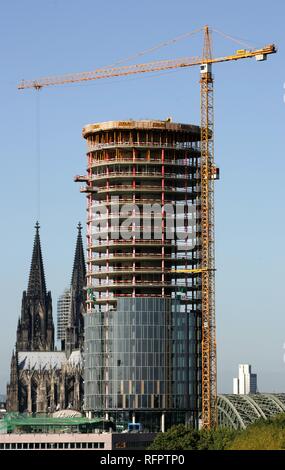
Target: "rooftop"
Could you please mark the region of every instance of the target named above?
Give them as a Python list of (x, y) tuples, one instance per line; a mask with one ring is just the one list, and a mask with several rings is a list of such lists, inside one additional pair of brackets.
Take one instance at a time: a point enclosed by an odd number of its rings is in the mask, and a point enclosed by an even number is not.
[(31, 351), (18, 352), (18, 361), (20, 369), (32, 369), (37, 370), (50, 369), (61, 369), (64, 363), (68, 363), (74, 366), (82, 366), (83, 364), (82, 356), (79, 350), (74, 350), (70, 356), (68, 360), (67, 359), (65, 352), (61, 351), (41, 352), (36, 351), (30, 352)]
[(89, 134), (107, 130), (118, 129), (144, 129), (148, 130), (153, 129), (187, 132), (196, 134), (200, 136), (200, 127), (195, 125), (179, 123), (175, 123), (168, 119), (166, 120), (135, 120), (113, 121), (109, 121), (91, 124), (86, 125), (83, 129), (82, 133), (84, 138)]
[(63, 363), (67, 361), (66, 357), (65, 352), (55, 352), (57, 351), (49, 352), (44, 352), (32, 351), (34, 352), (27, 351), (21, 352), (21, 350), (18, 354), (18, 361), (20, 369), (34, 369), (38, 370), (47, 368), (47, 369), (51, 368), (60, 369)]

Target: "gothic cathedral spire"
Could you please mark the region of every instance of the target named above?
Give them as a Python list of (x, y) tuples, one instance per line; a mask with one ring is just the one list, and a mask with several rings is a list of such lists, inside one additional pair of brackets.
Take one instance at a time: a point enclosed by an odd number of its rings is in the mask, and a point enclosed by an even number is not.
[(33, 251), (29, 279), (27, 291), (23, 291), (21, 318), (18, 325), (17, 332), (17, 349), (20, 351), (52, 351), (54, 348), (54, 328), (52, 314), (52, 304), (51, 293), (46, 291), (46, 287), (39, 231), (39, 223), (37, 222), (35, 226), (36, 231), (34, 241)]
[(72, 275), (71, 282), (71, 300), (69, 324), (66, 329), (66, 352), (68, 357), (74, 349), (83, 349), (84, 333), (84, 318), (86, 295), (85, 291), (86, 279), (86, 268), (84, 256), (84, 252), (81, 232), (82, 228), (80, 222), (77, 227), (78, 231), (75, 253)]
[(72, 274), (71, 285), (72, 289), (77, 290), (82, 290), (85, 286), (86, 269), (84, 256), (84, 252), (81, 232), (82, 228), (80, 221), (77, 227), (78, 231), (75, 254)]
[(43, 262), (42, 258), (40, 238), (39, 231), (40, 226), (38, 221), (35, 226), (36, 231), (35, 236), (33, 250), (29, 280), (27, 292), (27, 295), (33, 297), (44, 298), (46, 294), (46, 288), (44, 270)]

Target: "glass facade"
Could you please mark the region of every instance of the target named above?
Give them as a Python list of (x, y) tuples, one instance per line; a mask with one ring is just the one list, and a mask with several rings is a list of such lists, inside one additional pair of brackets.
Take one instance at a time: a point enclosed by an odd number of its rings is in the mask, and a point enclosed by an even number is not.
[(117, 301), (117, 308), (104, 313), (99, 311), (89, 314), (85, 318), (85, 410), (104, 411), (119, 424), (132, 420), (134, 412), (136, 422), (142, 422), (150, 430), (158, 430), (160, 426), (161, 414), (166, 413), (166, 423), (173, 424), (179, 422), (195, 422), (197, 418), (198, 397), (197, 392), (197, 362), (198, 358), (196, 318), (190, 312), (185, 312), (185, 306), (178, 300), (155, 298), (122, 298)]

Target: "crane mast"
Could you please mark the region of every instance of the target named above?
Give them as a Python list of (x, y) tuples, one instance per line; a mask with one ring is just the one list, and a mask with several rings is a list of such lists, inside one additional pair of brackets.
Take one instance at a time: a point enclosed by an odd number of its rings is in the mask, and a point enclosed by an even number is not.
[(200, 66), (200, 71), (201, 75), (200, 82), (201, 130), (201, 162), (200, 166), (201, 178), (201, 245), (201, 267), (203, 271), (201, 273), (202, 285), (201, 326), (202, 334), (201, 357), (202, 379), (202, 419), (204, 428), (209, 429), (216, 426), (217, 422), (216, 403), (216, 351), (215, 328), (215, 276), (214, 231), (214, 182), (212, 175), (214, 164), (214, 117), (213, 94), (213, 78), (211, 69), (212, 65), (209, 61), (212, 59), (212, 52), (211, 33), (207, 25), (204, 30), (204, 37), (203, 58), (206, 62)]
[(250, 58), (254, 58), (258, 61), (266, 60), (267, 55), (278, 52), (274, 44), (267, 45), (260, 49), (250, 50), (240, 49), (234, 54), (222, 57), (213, 58), (211, 34), (209, 27), (204, 26), (204, 44), (202, 57), (197, 57), (169, 60), (163, 60), (146, 63), (115, 67), (106, 67), (89, 72), (85, 72), (40, 78), (36, 80), (23, 81), (18, 85), (18, 89), (32, 88), (38, 90), (49, 85), (58, 85), (123, 76), (127, 76), (135, 74), (168, 70), (185, 67), (200, 66), (200, 110), (201, 114), (200, 165), (201, 198), (200, 207), (201, 233), (201, 266), (195, 269), (186, 270), (190, 275), (195, 273), (201, 275), (202, 289), (202, 299), (200, 316), (202, 337), (200, 356), (200, 361), (202, 373), (201, 383), (202, 399), (202, 424), (204, 429), (211, 429), (217, 426), (216, 357), (215, 297), (215, 258), (214, 235), (214, 176), (215, 172), (214, 155), (214, 119), (213, 86), (212, 64)]

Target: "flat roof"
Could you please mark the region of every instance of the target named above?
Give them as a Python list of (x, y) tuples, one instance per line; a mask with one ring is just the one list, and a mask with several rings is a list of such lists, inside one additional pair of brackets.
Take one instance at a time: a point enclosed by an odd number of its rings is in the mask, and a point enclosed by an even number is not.
[(89, 136), (88, 134), (115, 129), (129, 129), (164, 130), (186, 132), (192, 133), (200, 135), (200, 127), (196, 125), (180, 123), (175, 123), (169, 120), (123, 120), (121, 121), (109, 121), (90, 124), (83, 127), (82, 133), (83, 137)]

